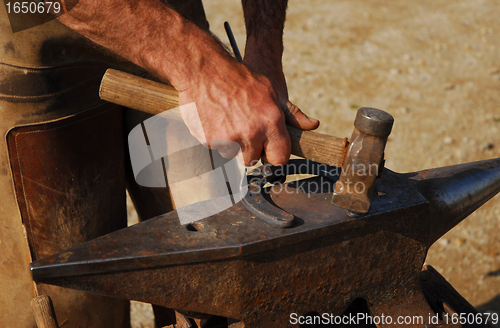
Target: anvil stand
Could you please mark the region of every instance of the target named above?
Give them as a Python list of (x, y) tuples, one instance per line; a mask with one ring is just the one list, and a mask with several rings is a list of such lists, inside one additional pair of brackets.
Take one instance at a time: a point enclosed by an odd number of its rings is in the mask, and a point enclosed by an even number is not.
[[(231, 318), (232, 327), (290, 327), (290, 313), (301, 315), (312, 312), (342, 315), (350, 305), (364, 303), (372, 317), (422, 316), (424, 322), (401, 324), (379, 322), (378, 327), (400, 326), (421, 327), (461, 327), (449, 321), (428, 322), (429, 313), (443, 319), (447, 315), (477, 313), (433, 268), (422, 268), (429, 247), (439, 238), (500, 191), (500, 159), (485, 161), (404, 174), (397, 174), (385, 168), (382, 178), (377, 181), (370, 211), (364, 217), (354, 218), (330, 203), (335, 179), (335, 167), (323, 167), (312, 173), (329, 172), (319, 176), (265, 189), (260, 195), (250, 189), (247, 198), (263, 197), (269, 202), (294, 216), (294, 223), (290, 228), (281, 229), (267, 223), (249, 212), (241, 202), (225, 211), (187, 226), (180, 225), (175, 211), (129, 227), (32, 263), (31, 270), (35, 281), (165, 306), (170, 308)], [(289, 163), (291, 171), (306, 161), (300, 160)], [(461, 326), (488, 327), (483, 323), (469, 322)], [(263, 178), (258, 171), (249, 184)]]

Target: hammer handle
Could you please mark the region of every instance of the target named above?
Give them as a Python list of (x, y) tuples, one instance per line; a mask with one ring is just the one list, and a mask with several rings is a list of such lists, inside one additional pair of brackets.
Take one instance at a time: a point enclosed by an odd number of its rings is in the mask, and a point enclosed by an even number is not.
[(36, 323), (38, 328), (59, 328), (56, 318), (51, 300), (49, 296), (42, 295), (36, 297), (32, 299), (31, 304)]
[[(154, 115), (179, 106), (178, 91), (171, 86), (145, 79), (126, 73), (112, 69), (108, 69), (102, 80), (100, 88), (100, 98), (106, 101), (138, 110)], [(335, 166), (342, 166), (348, 145), (347, 138), (343, 139), (328, 135), (301, 130), (287, 125), (287, 129), (290, 135), (292, 147), (292, 154), (318, 162)]]

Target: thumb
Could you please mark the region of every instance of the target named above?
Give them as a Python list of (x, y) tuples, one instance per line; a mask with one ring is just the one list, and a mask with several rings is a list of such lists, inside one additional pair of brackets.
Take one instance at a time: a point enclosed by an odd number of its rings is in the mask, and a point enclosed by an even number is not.
[(288, 107), (284, 111), (286, 122), (292, 126), (304, 130), (312, 130), (317, 129), (320, 123), (318, 119), (310, 118), (305, 114), (295, 105), (288, 101), (286, 105)]

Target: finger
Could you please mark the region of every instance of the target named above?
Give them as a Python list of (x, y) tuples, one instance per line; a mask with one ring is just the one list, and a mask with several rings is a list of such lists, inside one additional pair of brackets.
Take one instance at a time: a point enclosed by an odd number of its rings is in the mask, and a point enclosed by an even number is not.
[(287, 104), (287, 108), (283, 111), (285, 115), (286, 122), (294, 127), (304, 130), (313, 130), (319, 127), (320, 122), (316, 119), (310, 118), (305, 114), (295, 105), (288, 101)]
[(267, 140), (264, 145), (264, 153), (262, 157), (264, 161), (271, 163), (273, 165), (283, 165), (287, 163), (290, 157), (291, 153), (291, 143), (289, 135), (283, 123), (282, 126), (277, 126), (277, 129), (275, 133), (268, 136)]
[(234, 149), (230, 148), (220, 148), (218, 149), (217, 149), (219, 153), (223, 158), (227, 159), (231, 159), (235, 157), (238, 153), (238, 151), (239, 149), (235, 151)]
[(263, 151), (263, 143), (261, 142), (255, 142), (250, 145), (242, 147), (239, 159), (242, 157), (244, 166), (251, 166), (255, 165), (256, 161), (257, 163), (261, 157), (261, 155)]
[(212, 149), (216, 149), (223, 158), (227, 159), (231, 159), (235, 157), (238, 153), (240, 151), (240, 147), (238, 143), (232, 141), (224, 140), (210, 140), (210, 148)]

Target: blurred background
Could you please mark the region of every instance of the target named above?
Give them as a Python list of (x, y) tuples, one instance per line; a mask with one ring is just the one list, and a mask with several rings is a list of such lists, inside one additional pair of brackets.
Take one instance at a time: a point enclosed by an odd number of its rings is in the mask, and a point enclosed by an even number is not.
[[(386, 150), (386, 167), (397, 172), (410, 172), (431, 168), (500, 157), (500, 2), (496, 0), (422, 0), (418, 1), (396, 0), (385, 1), (375, 0), (290, 0), (284, 34), (285, 51), (283, 63), (291, 100), (310, 116), (320, 119), (319, 132), (341, 137), (350, 137), (356, 112), (359, 107), (374, 107), (387, 111), (395, 117), (395, 123)], [(426, 262), (438, 270), (465, 298), (482, 312), (489, 311), (500, 313), (500, 196), (499, 194), (433, 245), (429, 252)], [(205, 0), (204, 4), (212, 32), (229, 46), (223, 26), (224, 21), (229, 20), (242, 54), (245, 42), (245, 32), (241, 3), (236, 0)], [(134, 302), (132, 310), (134, 328), (153, 327), (150, 305)], [(130, 219), (133, 223), (136, 217), (130, 205)]]

